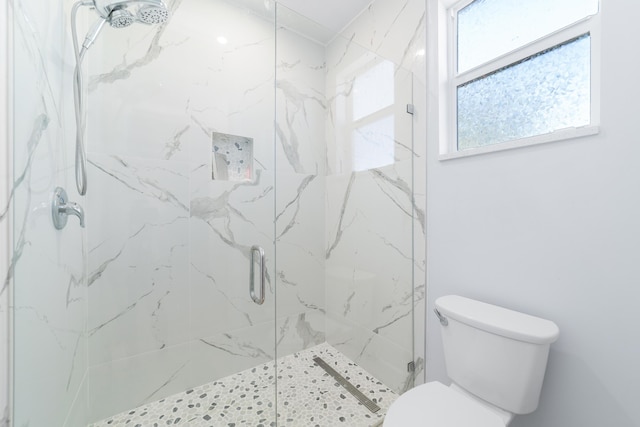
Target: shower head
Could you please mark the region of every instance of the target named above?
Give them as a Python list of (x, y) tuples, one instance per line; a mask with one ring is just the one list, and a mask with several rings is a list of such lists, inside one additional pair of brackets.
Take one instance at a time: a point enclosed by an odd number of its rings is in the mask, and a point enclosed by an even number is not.
[(161, 24), (167, 21), (169, 17), (168, 10), (163, 6), (156, 6), (147, 4), (142, 6), (138, 10), (137, 17), (140, 22), (147, 24)]
[[(161, 24), (167, 21), (169, 17), (168, 9), (163, 0), (92, 0), (95, 9), (102, 18), (107, 19), (113, 28), (123, 28), (128, 26), (135, 22), (140, 22), (146, 24)], [(137, 7), (135, 14), (127, 10), (130, 7)]]
[(112, 28), (122, 28), (130, 26), (135, 20), (134, 16), (126, 9), (119, 8), (112, 11), (109, 16), (108, 20)]

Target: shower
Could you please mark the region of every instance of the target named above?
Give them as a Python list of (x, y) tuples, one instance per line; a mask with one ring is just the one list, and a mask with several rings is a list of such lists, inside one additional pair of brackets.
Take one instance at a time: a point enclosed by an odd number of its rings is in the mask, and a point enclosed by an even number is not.
[[(265, 4), (265, 0), (12, 0), (11, 101), (11, 188), (7, 228), (15, 237), (7, 247), (5, 278), (9, 278), (12, 327), (10, 409), (14, 425), (70, 427), (255, 425), (290, 427), (306, 425), (366, 427), (378, 426), (391, 403), (423, 370), (424, 265), (425, 168), (427, 91), (424, 87), (423, 58), (412, 53), (424, 47), (424, 1), (375, 0), (380, 17), (373, 26), (368, 12), (339, 34), (284, 6), (286, 0)], [(389, 30), (390, 36), (378, 53), (374, 49)], [(399, 19), (390, 30), (387, 16)]]
[[(75, 171), (76, 185), (80, 195), (85, 195), (87, 187), (86, 160), (86, 152), (84, 144), (85, 117), (81, 66), (86, 52), (96, 40), (104, 25), (107, 21), (113, 28), (125, 28), (137, 22), (149, 25), (161, 24), (167, 21), (169, 17), (168, 9), (162, 0), (130, 0), (120, 1), (98, 0), (80, 0), (73, 5), (71, 13), (71, 26), (75, 60), (74, 81), (74, 98), (76, 129)], [(87, 33), (80, 48), (77, 35), (77, 26), (76, 22), (77, 12), (81, 6), (87, 6), (93, 8), (100, 17)], [(135, 14), (130, 11), (129, 7), (135, 10)]]

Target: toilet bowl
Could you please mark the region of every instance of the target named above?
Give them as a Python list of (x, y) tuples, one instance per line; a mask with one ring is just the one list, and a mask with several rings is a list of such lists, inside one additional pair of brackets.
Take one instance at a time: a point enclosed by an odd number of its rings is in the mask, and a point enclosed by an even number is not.
[(418, 386), (399, 397), (389, 408), (383, 426), (389, 427), (507, 427), (515, 415), (529, 413), (537, 409), (551, 343), (555, 342), (559, 335), (559, 328), (553, 322), (497, 306), (454, 295), (437, 298), (435, 311), (440, 323), (447, 374), (452, 382), (451, 387), (435, 381)]

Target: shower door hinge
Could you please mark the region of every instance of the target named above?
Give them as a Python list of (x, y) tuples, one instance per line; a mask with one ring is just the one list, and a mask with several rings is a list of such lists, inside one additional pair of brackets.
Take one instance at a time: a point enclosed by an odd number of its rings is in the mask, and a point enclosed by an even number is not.
[(412, 361), (407, 364), (407, 372), (415, 372), (415, 363), (416, 362)]
[(412, 104), (407, 104), (407, 113), (413, 115), (414, 113), (414, 105)]

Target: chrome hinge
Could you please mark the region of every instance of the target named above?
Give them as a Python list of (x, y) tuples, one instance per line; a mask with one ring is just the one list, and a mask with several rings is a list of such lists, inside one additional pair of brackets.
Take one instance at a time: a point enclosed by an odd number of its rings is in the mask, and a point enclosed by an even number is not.
[(414, 113), (414, 105), (412, 104), (407, 104), (407, 113), (413, 115)]

